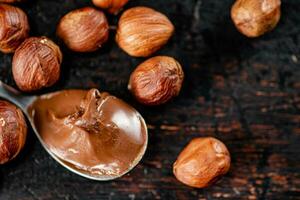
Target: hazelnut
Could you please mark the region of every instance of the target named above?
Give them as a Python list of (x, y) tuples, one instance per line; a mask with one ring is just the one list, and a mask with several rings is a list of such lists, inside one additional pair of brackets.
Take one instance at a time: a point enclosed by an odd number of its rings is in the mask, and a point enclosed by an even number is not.
[(28, 37), (29, 33), (29, 25), (27, 17), (25, 13), (20, 9), (16, 7), (9, 5), (4, 4), (0, 4), (0, 50), (4, 53), (10, 53), (14, 52), (17, 47)]
[(57, 34), (71, 50), (78, 52), (90, 52), (94, 51), (98, 49), (108, 40), (109, 34), (109, 26), (106, 17), (104, 13), (100, 11), (90, 7), (83, 8), (72, 11), (67, 14), (61, 19), (57, 28)]
[(117, 31), (116, 37), (116, 41), (121, 48), (131, 56), (141, 57), (145, 57), (149, 56), (158, 50), (164, 45), (165, 45), (174, 32), (174, 26), (166, 16), (161, 13), (154, 10), (150, 8), (144, 7), (136, 7), (129, 9), (123, 13), (119, 21)]
[(10, 103), (6, 101), (0, 100), (0, 164), (3, 164), (11, 160), (17, 156), (25, 144), (27, 132), (27, 126), (24, 117), (23, 113), (17, 107)]
[(14, 3), (23, 2), (27, 0), (0, 0), (0, 3)]
[(280, 9), (281, 1), (279, 0), (237, 0), (232, 7), (231, 12), (231, 16), (234, 23), (238, 30), (242, 33), (248, 37), (257, 37), (262, 35), (265, 33), (270, 31), (275, 28), (275, 27), (279, 21), (281, 13)]
[(129, 81), (128, 88), (139, 102), (148, 105), (157, 105), (162, 104), (168, 101), (179, 94), (182, 84), (184, 78), (184, 74), (181, 65), (173, 58), (165, 56), (158, 56), (149, 59), (139, 65), (131, 75)]
[(32, 37), (25, 40), (18, 48), (13, 56), (12, 69), (14, 79), (17, 85), (22, 91), (29, 92), (38, 90), (44, 87), (48, 87), (53, 85), (59, 79), (60, 73), (60, 67), (62, 60), (62, 54), (59, 47), (55, 43), (49, 39), (45, 37)]
[(230, 155), (225, 145), (220, 141), (214, 138), (210, 137), (206, 137), (202, 138), (197, 138), (192, 140), (184, 149), (180, 154), (173, 166), (173, 172), (177, 179), (183, 183), (189, 186), (199, 188), (203, 188), (209, 186), (216, 181), (223, 175), (227, 173), (230, 167)]
[(109, 13), (113, 14), (117, 14), (128, 1), (129, 0), (92, 0), (95, 6), (99, 7), (108, 11)]

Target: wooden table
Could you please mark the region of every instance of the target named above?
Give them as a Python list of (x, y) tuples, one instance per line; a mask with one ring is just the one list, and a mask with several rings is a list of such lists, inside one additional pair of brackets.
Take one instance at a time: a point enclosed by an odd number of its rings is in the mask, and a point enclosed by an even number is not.
[[(132, 0), (125, 8), (137, 5), (150, 6), (166, 14), (176, 26), (176, 33), (169, 43), (156, 54), (174, 56), (182, 63), (186, 76), (183, 89), (179, 97), (165, 105), (157, 107), (146, 107), (137, 103), (126, 89), (129, 76), (135, 67), (145, 59), (130, 57), (117, 47), (114, 41), (114, 31), (111, 31), (110, 41), (101, 50), (94, 53), (82, 54), (74, 53), (62, 47), (64, 55), (63, 70), (60, 81), (56, 86), (41, 93), (66, 88), (85, 88), (96, 87), (101, 90), (108, 91), (132, 104), (143, 114), (149, 126), (149, 147), (143, 160), (131, 173), (115, 181), (105, 182), (98, 182), (85, 179), (69, 172), (52, 159), (42, 148), (34, 134), (30, 131), (25, 150), (17, 159), (6, 165), (0, 166), (0, 200), (87, 200), (110, 199), (120, 200), (127, 199), (273, 199), (300, 199), (300, 16), (300, 0), (282, 0), (282, 19), (274, 31), (257, 39), (248, 39), (236, 31), (229, 14), (233, 0)], [(172, 165), (178, 154), (190, 139), (202, 136), (213, 136), (223, 141), (228, 147), (232, 156), (232, 166), (230, 172), (216, 184), (206, 189), (195, 189), (184, 186), (175, 179), (172, 173)], [(90, 1), (70, 0), (32, 0), (20, 6), (28, 13), (32, 29), (31, 36), (45, 35), (58, 42), (55, 33), (56, 25), (61, 16), (70, 10), (87, 5), (91, 5)], [(0, 54), (0, 78), (6, 83), (15, 86), (11, 73), (11, 55)], [(110, 24), (117, 25), (117, 17), (109, 16)]]

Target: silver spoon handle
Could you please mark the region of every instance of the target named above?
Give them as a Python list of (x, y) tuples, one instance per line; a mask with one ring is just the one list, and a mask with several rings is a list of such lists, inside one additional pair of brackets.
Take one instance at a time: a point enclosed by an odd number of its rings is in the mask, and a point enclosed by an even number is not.
[(23, 112), (27, 113), (27, 109), (28, 107), (33, 101), (36, 97), (34, 96), (27, 96), (23, 95), (18, 91), (12, 87), (8, 85), (7, 85), (1, 81), (0, 82), (0, 97), (9, 101), (16, 105), (23, 110)]

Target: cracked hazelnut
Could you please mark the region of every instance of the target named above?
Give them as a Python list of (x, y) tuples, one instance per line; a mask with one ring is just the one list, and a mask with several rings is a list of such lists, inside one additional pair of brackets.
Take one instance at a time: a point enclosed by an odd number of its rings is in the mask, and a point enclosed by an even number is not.
[(61, 19), (57, 28), (57, 35), (63, 40), (67, 47), (74, 51), (79, 52), (90, 52), (95, 51), (101, 47), (108, 39), (109, 35), (109, 26), (105, 15), (103, 12), (90, 7), (83, 8), (72, 11), (67, 14)]
[(25, 144), (27, 132), (27, 126), (22, 112), (17, 107), (10, 103), (6, 101), (0, 100), (0, 164), (3, 164), (11, 160), (17, 156)]
[(14, 52), (17, 47), (28, 37), (29, 31), (29, 25), (27, 17), (25, 13), (20, 9), (14, 6), (4, 4), (0, 4), (0, 51), (4, 53), (10, 53)]
[(117, 14), (128, 1), (129, 0), (92, 0), (95, 6), (99, 7), (106, 10), (110, 13), (113, 14)]
[(257, 37), (262, 35), (265, 33), (270, 31), (275, 28), (279, 21), (281, 13), (280, 8), (281, 4), (281, 0), (237, 0), (232, 7), (231, 12), (231, 16), (234, 23), (237, 28), (240, 32), (248, 37)]
[(117, 30), (116, 39), (117, 44), (118, 43), (119, 47), (132, 56), (141, 57), (145, 57), (149, 56), (164, 46), (172, 35), (174, 31), (174, 26), (166, 16), (161, 13), (154, 10), (150, 8), (144, 7), (135, 7), (125, 11), (122, 15), (119, 21)]
[(202, 188), (207, 187), (218, 180), (221, 176), (227, 173), (230, 167), (230, 156), (229, 152), (224, 144), (220, 141), (214, 138), (210, 137), (205, 137), (203, 138), (197, 138), (192, 140), (184, 149), (180, 154), (173, 166), (173, 172), (176, 178), (181, 182), (189, 186), (198, 188)]
[(19, 47), (16, 51), (13, 57), (12, 68), (13, 76), (15, 81), (17, 85), (22, 91), (29, 92), (35, 91), (43, 88), (51, 86), (58, 81), (60, 74), (60, 67), (62, 60), (62, 54), (59, 47), (55, 43), (49, 39), (45, 37), (32, 37), (25, 40)]
[(182, 84), (184, 78), (184, 74), (181, 65), (173, 58), (165, 56), (158, 56), (149, 59), (139, 65), (131, 75), (129, 81), (128, 88), (139, 102), (148, 105), (157, 105), (162, 104), (168, 101), (179, 94)]

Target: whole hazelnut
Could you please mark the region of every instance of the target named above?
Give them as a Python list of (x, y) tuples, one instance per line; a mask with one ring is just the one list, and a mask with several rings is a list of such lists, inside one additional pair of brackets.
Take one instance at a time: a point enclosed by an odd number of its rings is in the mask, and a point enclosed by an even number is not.
[(147, 60), (139, 65), (134, 71), (131, 75), (129, 81), (128, 88), (139, 102), (148, 105), (157, 105), (162, 104), (168, 101), (179, 94), (182, 84), (184, 78), (184, 74), (181, 66), (174, 58), (166, 56), (157, 56)]
[(95, 51), (101, 47), (103, 43), (107, 42), (109, 35), (109, 26), (106, 17), (104, 13), (100, 11), (90, 7), (83, 8), (72, 11), (67, 14), (61, 19), (57, 28), (57, 34), (71, 50), (78, 52), (90, 52)]
[(14, 52), (17, 47), (28, 37), (29, 33), (29, 25), (27, 17), (25, 13), (20, 9), (14, 6), (4, 4), (0, 4), (0, 51), (4, 53), (10, 53)]
[(95, 6), (99, 7), (108, 11), (109, 13), (113, 14), (117, 14), (128, 1), (129, 0), (92, 0)]
[(210, 137), (206, 137), (202, 138), (197, 138), (192, 140), (184, 149), (180, 154), (173, 166), (173, 172), (176, 178), (183, 183), (189, 186), (199, 188), (203, 188), (209, 186), (216, 181), (223, 175), (227, 173), (230, 167), (230, 160), (231, 160), (229, 152), (224, 144), (220, 141), (214, 138)]
[(49, 39), (45, 37), (32, 37), (25, 40), (19, 47), (16, 51), (13, 57), (12, 68), (13, 76), (15, 81), (17, 85), (22, 91), (29, 92), (38, 90), (42, 88), (51, 86), (56, 83), (59, 78), (60, 74), (60, 67), (62, 60), (62, 54), (59, 47), (55, 43)]
[(279, 21), (281, 13), (280, 8), (281, 4), (281, 0), (237, 0), (232, 7), (231, 12), (231, 17), (235, 25), (239, 31), (248, 37), (257, 37), (262, 35), (265, 33), (270, 31), (275, 28)]
[(0, 164), (3, 164), (11, 160), (17, 156), (25, 144), (27, 132), (27, 126), (24, 117), (23, 113), (17, 107), (10, 103), (6, 101), (0, 100)]
[(116, 37), (116, 41), (120, 47), (131, 56), (141, 57), (145, 57), (149, 56), (158, 50), (164, 45), (165, 45), (174, 32), (174, 26), (166, 16), (161, 13), (154, 10), (150, 8), (144, 7), (135, 7), (125, 11), (122, 15), (119, 21), (117, 31)]

